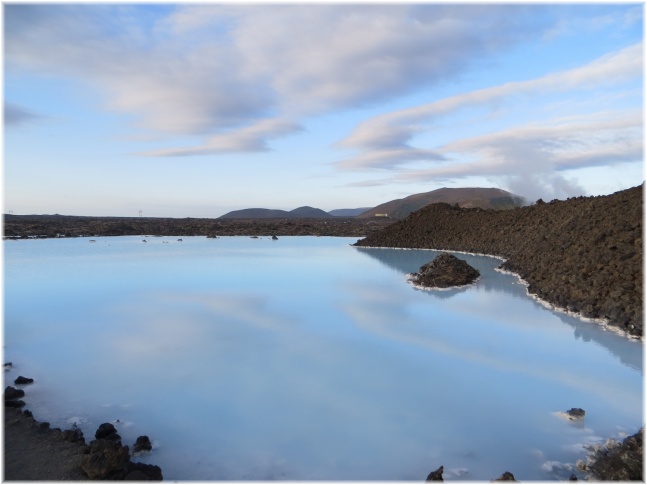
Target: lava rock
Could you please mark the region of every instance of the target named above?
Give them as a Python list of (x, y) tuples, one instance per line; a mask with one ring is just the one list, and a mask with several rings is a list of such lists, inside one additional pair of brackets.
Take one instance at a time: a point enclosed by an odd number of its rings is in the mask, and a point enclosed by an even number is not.
[(20, 400), (5, 400), (5, 407), (18, 408), (25, 406), (26, 404), (24, 401)]
[(511, 472), (505, 471), (500, 477), (494, 480), (495, 481), (516, 481), (515, 477), (514, 476)]
[(273, 240), (278, 240), (278, 237), (274, 235), (270, 238)]
[(163, 480), (162, 470), (159, 466), (140, 463), (129, 462), (127, 466), (127, 472), (123, 480)]
[(121, 446), (120, 442), (109, 439), (98, 439), (90, 443), (88, 453), (82, 457), (81, 465), (83, 470), (91, 480), (103, 479), (110, 480), (122, 480), (126, 476), (127, 468), (130, 458), (129, 450), (127, 446)]
[(436, 470), (431, 472), (427, 477), (426, 481), (444, 481), (443, 478), (443, 474), (444, 468), (445, 467), (441, 466)]
[(602, 448), (597, 452), (593, 462), (589, 467), (595, 478), (599, 480), (632, 481), (644, 481), (643, 472), (643, 428), (637, 433), (628, 437), (624, 440), (620, 446), (616, 446), (612, 448)]
[(4, 394), (4, 398), (5, 402), (8, 401), (14, 400), (25, 396), (25, 392), (21, 389), (17, 389), (11, 386), (7, 386), (5, 389)]
[(500, 211), (459, 208), (443, 203), (429, 204), (406, 218), (374, 232), (358, 242), (354, 246), (405, 248), (419, 248), (489, 254), (507, 259), (499, 268), (515, 273), (527, 282), (530, 293), (556, 306), (592, 318), (606, 319), (607, 323), (622, 329), (630, 336), (642, 336), (643, 327), (643, 185), (606, 196), (580, 197)]
[(122, 440), (116, 429), (111, 423), (102, 423), (99, 427), (95, 433), (95, 437), (97, 440), (104, 439), (118, 441)]
[(62, 439), (69, 442), (76, 443), (81, 443), (85, 444), (85, 439), (82, 431), (78, 428), (74, 427), (73, 429), (67, 430), (62, 431)]
[(567, 411), (566, 410), (566, 415), (572, 420), (583, 420), (585, 415), (585, 411), (583, 409), (579, 408), (572, 408)]
[(430, 288), (444, 288), (467, 285), (473, 283), (480, 275), (479, 271), (472, 267), (467, 262), (456, 257), (448, 253), (442, 253), (433, 260), (420, 268), (418, 272), (411, 275), (411, 280), (414, 284)]
[(17, 385), (21, 385), (33, 383), (35, 381), (31, 378), (27, 378), (23, 376), (18, 376), (14, 381), (15, 384)]
[(133, 453), (139, 453), (143, 451), (152, 451), (152, 444), (149, 437), (144, 435), (145, 436), (139, 436), (136, 441), (133, 447)]

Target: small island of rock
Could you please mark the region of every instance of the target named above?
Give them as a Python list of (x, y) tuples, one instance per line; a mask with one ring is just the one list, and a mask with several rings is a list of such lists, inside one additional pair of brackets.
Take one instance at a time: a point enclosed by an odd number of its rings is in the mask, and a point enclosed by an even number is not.
[(472, 267), (467, 262), (456, 257), (448, 253), (442, 253), (432, 261), (422, 266), (417, 273), (413, 273), (409, 275), (409, 279), (415, 286), (419, 286), (425, 288), (447, 288), (467, 285), (473, 283), (480, 275), (479, 271)]

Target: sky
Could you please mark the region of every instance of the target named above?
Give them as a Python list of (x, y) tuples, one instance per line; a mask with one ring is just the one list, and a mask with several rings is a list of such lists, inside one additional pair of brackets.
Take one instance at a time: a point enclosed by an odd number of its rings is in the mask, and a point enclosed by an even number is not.
[(164, 217), (218, 217), (232, 210), (256, 207), (288, 210), (307, 205), (327, 210), (376, 206), (387, 201), (444, 187), (498, 187), (533, 201), (608, 194), (643, 183), (643, 5), (639, 3), (475, 4), (453, 3), (328, 3), (244, 4), (240, 3), (38, 4), (3, 3), (3, 165), (4, 211), (16, 214), (49, 214)]

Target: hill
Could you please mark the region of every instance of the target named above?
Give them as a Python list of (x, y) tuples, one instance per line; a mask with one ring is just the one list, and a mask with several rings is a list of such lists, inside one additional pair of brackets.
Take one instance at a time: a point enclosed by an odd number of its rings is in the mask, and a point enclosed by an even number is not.
[(363, 218), (373, 217), (377, 214), (386, 214), (393, 219), (402, 219), (414, 212), (430, 204), (442, 202), (466, 208), (500, 209), (510, 209), (524, 205), (524, 199), (501, 189), (493, 188), (442, 188), (430, 192), (415, 194), (402, 199), (393, 200), (379, 205), (359, 215)]
[(293, 210), (289, 212), (289, 217), (296, 218), (327, 218), (332, 217), (330, 214), (320, 209), (307, 206), (303, 206)]
[(250, 209), (235, 210), (221, 216), (220, 219), (257, 219), (280, 218), (285, 218), (289, 217), (288, 212), (283, 210), (277, 210), (261, 208), (248, 208)]
[(282, 218), (328, 218), (333, 216), (320, 209), (307, 206), (303, 206), (291, 211), (280, 210), (260, 208), (254, 208), (232, 211), (220, 217), (219, 219), (259, 219)]
[(336, 209), (327, 212), (332, 216), (337, 217), (353, 217), (357, 216), (370, 209), (368, 206), (363, 208), (349, 209)]
[(554, 200), (549, 203), (538, 201), (535, 205), (504, 211), (460, 208), (444, 203), (431, 204), (357, 242), (357, 246), (420, 248), (461, 251), (501, 256), (508, 260), (500, 267), (518, 274), (528, 282), (528, 292), (558, 307), (592, 318), (601, 318), (633, 335), (643, 334), (643, 223), (643, 187), (639, 186), (607, 196), (571, 198), (565, 201)]

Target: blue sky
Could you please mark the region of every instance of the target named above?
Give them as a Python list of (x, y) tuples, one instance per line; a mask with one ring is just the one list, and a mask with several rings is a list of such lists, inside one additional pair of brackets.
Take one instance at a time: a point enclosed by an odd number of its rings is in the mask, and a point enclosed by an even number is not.
[(4, 209), (15, 214), (46, 213), (131, 216), (215, 217), (240, 208), (259, 207), (289, 210), (304, 205), (330, 209), (374, 206), (389, 200), (442, 187), (499, 187), (532, 200), (607, 194), (643, 183), (643, 4), (579, 4), (283, 4), (44, 4), (4, 3)]

